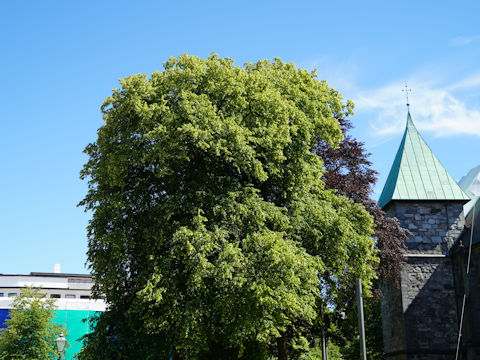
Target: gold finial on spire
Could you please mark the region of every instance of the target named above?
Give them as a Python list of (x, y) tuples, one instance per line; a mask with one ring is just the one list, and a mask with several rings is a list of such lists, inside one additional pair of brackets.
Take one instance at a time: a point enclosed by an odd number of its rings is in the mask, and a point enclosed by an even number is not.
[(402, 91), (404, 91), (406, 96), (407, 104), (406, 102), (407, 108), (409, 110), (410, 103), (409, 105), (408, 91), (409, 92), (413, 91), (412, 90), (408, 88), (407, 82), (405, 82), (405, 89), (402, 89)]

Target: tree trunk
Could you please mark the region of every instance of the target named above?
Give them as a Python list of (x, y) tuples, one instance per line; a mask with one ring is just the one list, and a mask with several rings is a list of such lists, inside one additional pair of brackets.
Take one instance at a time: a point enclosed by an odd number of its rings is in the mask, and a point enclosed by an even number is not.
[(282, 333), (281, 332), (281, 336), (277, 338), (277, 342), (278, 360), (288, 360), (288, 351), (287, 336), (286, 331)]

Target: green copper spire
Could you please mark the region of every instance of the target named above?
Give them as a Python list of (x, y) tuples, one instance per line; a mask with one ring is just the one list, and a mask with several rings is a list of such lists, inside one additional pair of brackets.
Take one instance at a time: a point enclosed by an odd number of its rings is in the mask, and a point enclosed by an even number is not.
[(408, 112), (406, 129), (385, 185), (378, 201), (378, 205), (383, 208), (392, 200), (468, 200), (468, 197), (448, 173), (418, 132), (413, 123), (410, 112)]

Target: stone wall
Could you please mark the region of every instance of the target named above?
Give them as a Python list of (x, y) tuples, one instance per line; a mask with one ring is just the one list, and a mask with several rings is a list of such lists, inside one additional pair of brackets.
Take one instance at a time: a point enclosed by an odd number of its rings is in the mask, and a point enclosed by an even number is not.
[(407, 349), (416, 353), (430, 352), (442, 354), (454, 354), (457, 344), (458, 320), (451, 262), (449, 258), (409, 258), (402, 271), (402, 281), (401, 285), (404, 316), (406, 332), (406, 341)]
[(442, 254), (447, 255), (448, 251), (460, 234), (464, 226), (464, 217), (460, 216), (463, 210), (463, 204), (467, 201), (393, 201), (386, 209), (387, 215), (398, 218), (402, 227), (409, 229), (412, 235), (406, 243), (409, 254)]
[[(404, 353), (406, 341), (405, 336), (405, 325), (403, 313), (402, 296), (400, 285), (390, 281), (383, 281), (380, 285), (382, 296), (380, 299), (382, 312), (382, 327), (384, 343), (384, 347), (390, 355), (389, 359), (394, 360), (402, 360), (406, 359)], [(393, 355), (397, 353), (397, 357)]]
[[(400, 301), (394, 300), (396, 291), (385, 291), (381, 315), (387, 320), (384, 325), (384, 336), (386, 359), (440, 360), (454, 357), (456, 346), (458, 327), (458, 319), (452, 266), (450, 258), (446, 256), (450, 248), (464, 227), (463, 210), (464, 201), (392, 201), (385, 210), (389, 216), (395, 216), (399, 219), (401, 226), (409, 229), (412, 234), (406, 243), (408, 259), (401, 272), (400, 285)], [(394, 332), (389, 335), (385, 326), (403, 321), (404, 331), (403, 338)]]

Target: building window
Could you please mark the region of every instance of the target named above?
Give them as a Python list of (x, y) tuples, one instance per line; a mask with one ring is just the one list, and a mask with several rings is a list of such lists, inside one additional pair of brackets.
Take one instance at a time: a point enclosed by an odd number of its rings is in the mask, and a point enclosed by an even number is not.
[(82, 295), (81, 294), (80, 299), (90, 299), (90, 296), (86, 295)]
[(8, 297), (13, 297), (17, 296), (17, 293), (8, 293)]
[(0, 297), (4, 297), (4, 293), (2, 292), (0, 292)]
[(52, 294), (51, 293), (50, 298), (61, 298), (60, 294)]
[(65, 297), (67, 299), (74, 299), (77, 297), (75, 295), (71, 294), (66, 294)]

